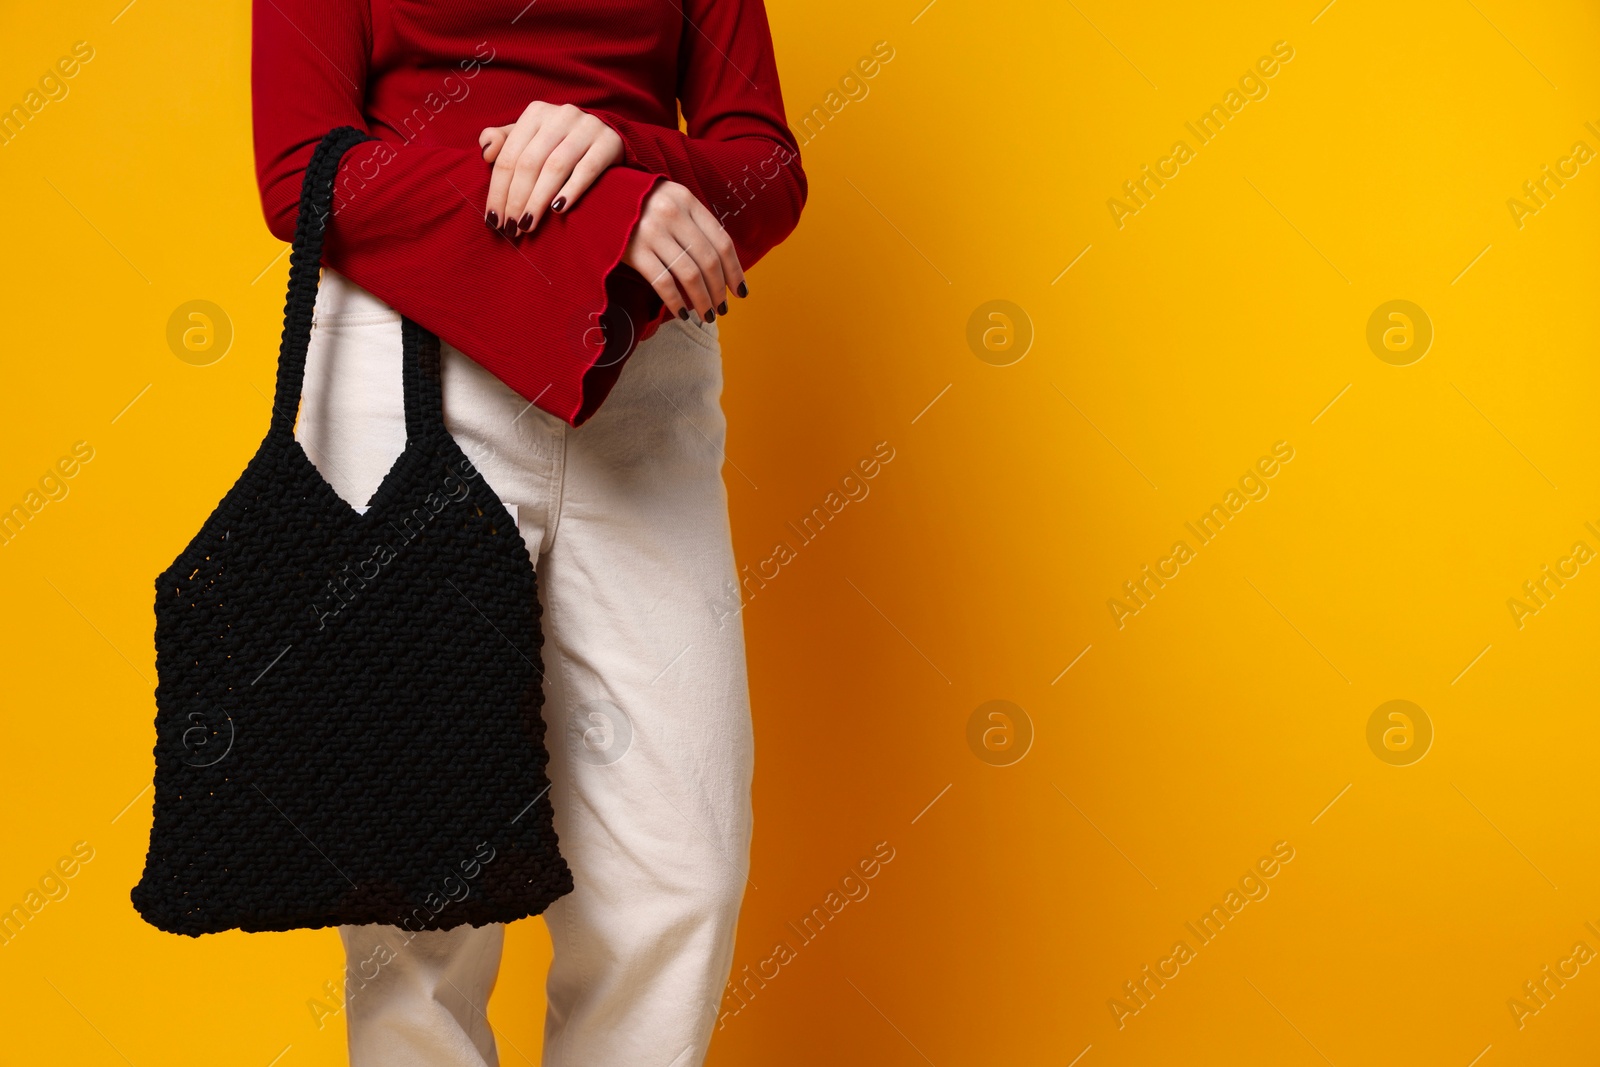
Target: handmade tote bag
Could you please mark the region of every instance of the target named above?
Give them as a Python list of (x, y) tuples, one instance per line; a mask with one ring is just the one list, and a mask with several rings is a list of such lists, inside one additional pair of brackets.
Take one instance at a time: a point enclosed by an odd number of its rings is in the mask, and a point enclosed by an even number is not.
[(533, 562), (511, 515), (447, 430), (443, 421), (438, 338), (406, 318), (402, 325), (406, 446), (363, 510), (349, 504), (326, 482), (293, 435), (339, 158), (367, 135), (348, 126), (331, 132), (317, 147), (304, 175), (270, 429), (246, 468), (191, 542), (155, 582), (156, 724), (153, 821), (145, 869), (130, 897), (143, 918), (161, 930), (190, 935), (234, 929), (259, 931), (384, 922), (416, 931), (508, 921), (539, 913), (573, 886), (553, 829), (543, 721), (540, 615)]

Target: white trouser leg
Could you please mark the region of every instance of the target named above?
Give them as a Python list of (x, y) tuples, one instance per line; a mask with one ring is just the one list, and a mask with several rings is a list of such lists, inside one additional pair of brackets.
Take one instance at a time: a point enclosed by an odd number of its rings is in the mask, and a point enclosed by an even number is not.
[(460, 926), (448, 930), (411, 932), (395, 926), (376, 925), (340, 926), (347, 962), (345, 1010), (351, 1067), (497, 1067), (499, 1062), (486, 1008), (496, 980), (503, 944), (504, 925)]
[(724, 485), (720, 355), (711, 332), (675, 319), (636, 352), (608, 400), (587, 424), (567, 434), (562, 506), (551, 549), (542, 561), (555, 825), (576, 886), (546, 912), (555, 952), (547, 986), (545, 1067), (697, 1067), (704, 1059), (731, 962), (736, 921), (748, 874), (753, 748), (743, 638)]
[[(473, 361), (445, 345), (442, 364), (446, 424), (503, 501), (517, 505), (519, 526), (538, 567), (545, 612), (546, 721), (556, 828), (577, 887), (546, 912), (555, 951), (547, 989), (545, 1067), (694, 1067), (702, 1062), (731, 962), (735, 925), (748, 870), (753, 752), (741, 622), (722, 481), (721, 364), (713, 329), (675, 321), (639, 347), (599, 414), (577, 430), (538, 410)], [(353, 1065), (480, 1067), (497, 1062), (485, 1012), (498, 964), (503, 928), (494, 926), (412, 935), (394, 926), (341, 927), (351, 975), (347, 1011)], [(399, 316), (334, 272), (325, 272), (297, 436), (334, 488), (351, 503), (363, 504), (404, 446)]]

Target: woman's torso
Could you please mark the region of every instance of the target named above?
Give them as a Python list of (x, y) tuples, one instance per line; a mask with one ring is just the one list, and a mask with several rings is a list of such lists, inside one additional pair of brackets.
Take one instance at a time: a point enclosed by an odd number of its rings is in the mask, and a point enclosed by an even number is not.
[(608, 110), (635, 120), (677, 128), (678, 51), (686, 26), (680, 10), (664, 0), (547, 0), (441, 4), (435, 0), (381, 0), (370, 8), (371, 59), (366, 88), (366, 109), (375, 134), (387, 139), (455, 144), (474, 142), (483, 126), (513, 122), (531, 100), (540, 100)]

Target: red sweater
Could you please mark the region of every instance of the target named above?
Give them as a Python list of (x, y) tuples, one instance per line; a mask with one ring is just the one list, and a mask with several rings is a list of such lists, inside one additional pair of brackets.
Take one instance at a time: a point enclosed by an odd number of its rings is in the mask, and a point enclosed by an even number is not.
[[(478, 362), (537, 406), (577, 426), (595, 411), (614, 383), (629, 351), (668, 317), (663, 304), (638, 273), (620, 262), (647, 193), (662, 176), (686, 186), (723, 222), (747, 270), (794, 228), (807, 194), (796, 142), (786, 123), (763, 0), (672, 0), (254, 0), (252, 77), (255, 155), (260, 194), (270, 230), (282, 240), (292, 240), (303, 169), (316, 142), (333, 126), (356, 125), (378, 139), (350, 150), (341, 165), (324, 261)], [(510, 124), (534, 100), (577, 105), (609, 124), (624, 141), (624, 155), (565, 213), (544, 215), (534, 233), (511, 241), (486, 227), (484, 215), (490, 172), (476, 140), (485, 126)], [(688, 133), (677, 128), (680, 105)]]

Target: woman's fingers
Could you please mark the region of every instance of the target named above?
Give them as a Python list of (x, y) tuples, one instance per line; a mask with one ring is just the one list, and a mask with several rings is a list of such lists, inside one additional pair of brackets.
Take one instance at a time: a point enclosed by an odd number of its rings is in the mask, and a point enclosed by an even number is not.
[[(560, 213), (570, 210), (580, 197), (611, 164), (610, 154), (599, 144), (590, 147), (578, 161), (565, 181), (559, 188), (548, 206), (553, 213)], [(544, 202), (537, 199), (533, 202), (535, 207)], [(535, 222), (539, 216), (536, 211)]]
[(508, 136), (511, 126), (486, 127), (480, 134), (479, 142), (483, 153), (484, 162), (493, 163), (497, 159), (498, 155)]
[(674, 231), (677, 241), (685, 254), (678, 262), (687, 266), (692, 263), (694, 272), (699, 281), (698, 289), (691, 294), (696, 300), (696, 307), (705, 321), (714, 321), (720, 303), (725, 311), (725, 283), (720, 262), (707, 237), (691, 219), (685, 217), (680, 219)]
[[(721, 274), (727, 288), (742, 298), (747, 295), (748, 290), (735, 245), (725, 229), (715, 217), (698, 199), (690, 197), (689, 214), (718, 258)], [(726, 304), (721, 297), (719, 288), (719, 313), (726, 313)]]
[(509, 222), (514, 224), (515, 220), (508, 220), (506, 201), (515, 173), (515, 167), (524, 150), (539, 132), (546, 116), (546, 106), (537, 101), (530, 105), (510, 128), (498, 151), (491, 174), (490, 185), (485, 207), (485, 221), (492, 228), (507, 230)]
[(646, 279), (670, 311), (681, 318), (688, 319), (688, 313), (685, 301), (675, 282), (671, 273), (660, 258), (650, 249), (641, 249), (637, 254), (628, 257), (628, 263)]
[(546, 210), (559, 213), (569, 210), (605, 169), (622, 157), (622, 140), (608, 125), (578, 109), (564, 107), (559, 115), (545, 126), (546, 130), (565, 131), (564, 137), (541, 158), (537, 155), (543, 130), (524, 152), (524, 160), (533, 159), (526, 171), (532, 174), (534, 164), (538, 169), (530, 191), (522, 199), (525, 177), (520, 164), (507, 203), (508, 212), (517, 219), (522, 234), (534, 230)]
[[(531, 209), (542, 188), (544, 198), (551, 197), (570, 172), (582, 150), (581, 146), (574, 146), (561, 129), (546, 124), (522, 150), (520, 156), (511, 167), (512, 179), (507, 191), (505, 206), (505, 215), (508, 230), (513, 226), (523, 232), (532, 228), (536, 215)], [(542, 213), (543, 203), (537, 208)]]
[(692, 193), (672, 182), (653, 192), (647, 202), (645, 216), (641, 221), (652, 248), (668, 269), (691, 304), (692, 309), (700, 312), (702, 318), (710, 322), (714, 317), (714, 303), (710, 281), (704, 273), (704, 262), (711, 257), (702, 252), (698, 255), (695, 249), (705, 247), (703, 237), (690, 218), (684, 198), (692, 199)]
[(699, 311), (703, 320), (710, 321), (714, 318), (714, 310), (709, 314), (712, 304), (709, 287), (698, 262), (689, 249), (681, 247), (681, 242), (669, 238), (669, 248), (658, 252), (692, 309)]
[(698, 311), (704, 322), (711, 322), (727, 309), (725, 293), (730, 286), (742, 296), (748, 291), (732, 240), (718, 221), (687, 189), (669, 181), (657, 186), (646, 199), (641, 216), (623, 259), (641, 273), (671, 311), (686, 319), (690, 310)]
[(494, 163), (485, 210), (486, 223), (509, 234), (531, 232), (547, 209), (557, 212), (568, 210), (606, 168), (623, 158), (622, 138), (603, 121), (573, 105), (554, 105), (535, 100), (512, 127), (487, 127), (478, 138), (486, 160)]

